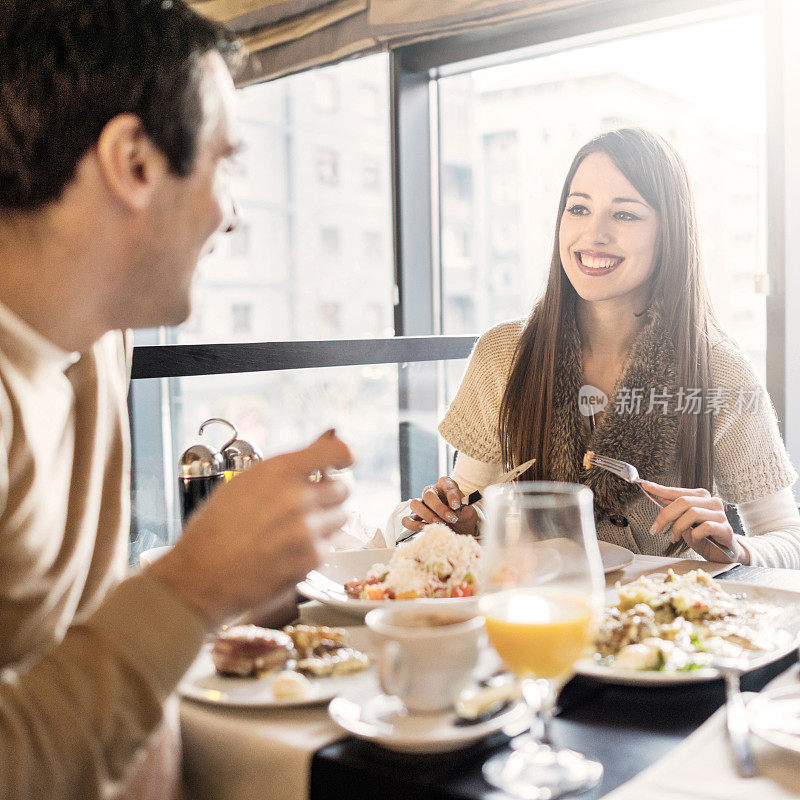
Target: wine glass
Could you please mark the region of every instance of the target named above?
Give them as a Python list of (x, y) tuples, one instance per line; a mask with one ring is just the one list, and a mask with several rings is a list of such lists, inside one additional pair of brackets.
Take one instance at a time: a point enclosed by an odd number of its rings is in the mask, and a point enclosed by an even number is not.
[(603, 605), (604, 577), (595, 530), (591, 489), (575, 484), (548, 482), (522, 482), (489, 487), (484, 493), (486, 519), (482, 529), (483, 575), (480, 608), (485, 618), (488, 638), (508, 668), (521, 679), (522, 694), (532, 711), (537, 712), (541, 722), (541, 738), (532, 733), (515, 743), (514, 751), (501, 753), (488, 760), (482, 771), (489, 784), (528, 800), (550, 800), (567, 793), (584, 791), (596, 785), (602, 776), (603, 766), (573, 751), (555, 748), (550, 737), (550, 725), (558, 691), (573, 673), (574, 664), (591, 644), (596, 620)]

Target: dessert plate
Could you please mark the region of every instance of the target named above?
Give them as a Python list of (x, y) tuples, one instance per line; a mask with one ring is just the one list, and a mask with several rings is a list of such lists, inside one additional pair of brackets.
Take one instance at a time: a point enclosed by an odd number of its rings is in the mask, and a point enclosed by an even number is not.
[(178, 686), (178, 693), (184, 698), (214, 705), (236, 707), (280, 708), (313, 705), (327, 702), (342, 692), (352, 691), (357, 686), (364, 672), (334, 677), (309, 678), (310, 690), (306, 696), (298, 698), (281, 698), (274, 695), (272, 685), (279, 671), (275, 670), (260, 677), (243, 677), (222, 676), (217, 673), (210, 655), (212, 645), (206, 644)]

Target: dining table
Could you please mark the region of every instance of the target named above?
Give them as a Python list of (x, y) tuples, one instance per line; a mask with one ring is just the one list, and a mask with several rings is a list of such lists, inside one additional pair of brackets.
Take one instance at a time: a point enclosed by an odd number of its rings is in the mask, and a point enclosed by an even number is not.
[[(182, 698), (180, 705), (186, 791), (191, 800), (318, 800), (360, 798), (387, 800), (498, 800), (509, 797), (483, 780), (481, 766), (494, 753), (513, 746), (515, 736), (526, 732), (530, 720), (526, 718), (460, 750), (436, 754), (400, 753), (346, 734), (330, 720), (325, 704), (300, 708), (236, 708)], [(603, 778), (597, 787), (578, 796), (587, 800), (718, 800), (780, 800), (800, 797), (800, 754), (791, 753), (754, 737), (758, 777), (739, 778), (725, 735), (725, 687), (722, 679), (686, 682), (674, 685), (622, 685), (578, 674), (562, 689), (551, 733), (556, 744), (582, 753), (604, 765)], [(637, 555), (629, 565), (606, 576), (608, 587), (672, 568), (678, 575), (699, 568), (721, 580), (796, 593), (800, 609), (800, 571)], [(765, 688), (800, 683), (797, 650), (741, 677), (746, 699)], [(313, 600), (299, 605), (299, 622), (344, 626), (363, 642), (364, 622)], [(354, 683), (354, 698), (363, 700), (380, 691), (374, 668)]]

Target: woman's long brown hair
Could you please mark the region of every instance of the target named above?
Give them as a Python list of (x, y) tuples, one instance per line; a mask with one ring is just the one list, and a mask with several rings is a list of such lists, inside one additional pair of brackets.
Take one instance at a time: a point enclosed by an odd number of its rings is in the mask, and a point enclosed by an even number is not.
[[(524, 475), (526, 479), (550, 479), (551, 424), (558, 353), (563, 338), (565, 319), (573, 317), (577, 296), (560, 262), (559, 229), (574, 175), (584, 159), (592, 153), (605, 153), (659, 216), (660, 230), (648, 302), (642, 313), (656, 305), (675, 346), (677, 386), (701, 389), (704, 399), (711, 382), (709, 355), (709, 333), (719, 330), (712, 308), (701, 264), (694, 201), (686, 168), (680, 156), (666, 140), (646, 130), (630, 128), (604, 133), (583, 146), (576, 155), (565, 179), (558, 210), (552, 259), (545, 293), (534, 307), (518, 343), (500, 409), (500, 437), (502, 458), (507, 469), (535, 457), (536, 465)], [(678, 428), (678, 461), (681, 485), (688, 488), (713, 488), (713, 434), (711, 415), (682, 413)]]

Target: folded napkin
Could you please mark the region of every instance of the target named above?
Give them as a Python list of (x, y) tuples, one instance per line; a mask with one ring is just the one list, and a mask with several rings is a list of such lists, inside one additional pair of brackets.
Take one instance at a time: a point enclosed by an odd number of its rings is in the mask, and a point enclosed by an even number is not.
[(357, 512), (350, 513), (344, 527), (330, 538), (329, 542), (333, 550), (394, 547), (397, 540), (407, 530), (403, 527), (401, 519), (411, 513), (409, 502), (405, 501), (399, 504), (391, 513), (383, 529), (369, 527)]
[(392, 545), (387, 545), (382, 529), (368, 526), (358, 512), (351, 512), (344, 526), (329, 538), (328, 543), (332, 550), (343, 550), (373, 548), (383, 548)]
[[(797, 800), (800, 796), (800, 755), (777, 748), (753, 735), (758, 773), (757, 777), (746, 779), (739, 777), (727, 738), (724, 706), (713, 715), (691, 735), (653, 765), (614, 791), (604, 796), (603, 800), (739, 800)], [(767, 688), (789, 685), (798, 681), (800, 673), (796, 665), (774, 679)]]

